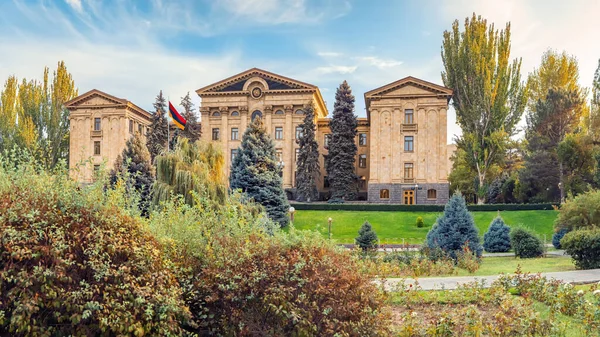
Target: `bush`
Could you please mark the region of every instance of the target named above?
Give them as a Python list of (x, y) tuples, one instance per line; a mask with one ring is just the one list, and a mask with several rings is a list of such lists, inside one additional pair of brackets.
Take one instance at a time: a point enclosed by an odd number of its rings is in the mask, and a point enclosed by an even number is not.
[(557, 249), (561, 249), (562, 247), (561, 242), (560, 244), (561, 239), (565, 236), (565, 234), (569, 232), (570, 231), (566, 228), (562, 228), (553, 234), (552, 238), (552, 242), (553, 246)]
[(367, 220), (361, 227), (358, 232), (359, 236), (355, 239), (358, 246), (364, 251), (372, 250), (377, 247), (378, 238), (370, 223)]
[(523, 258), (530, 258), (539, 257), (544, 254), (544, 247), (541, 239), (532, 233), (522, 228), (513, 228), (510, 234), (511, 244), (514, 250), (516, 257)]
[(416, 227), (420, 228), (424, 227), (424, 222), (422, 217), (420, 215), (418, 218), (417, 216), (416, 223)]
[(492, 222), (488, 230), (484, 235), (484, 242), (483, 246), (486, 251), (491, 253), (496, 252), (508, 252), (511, 247), (509, 232), (510, 234), (510, 227), (508, 227), (500, 216), (497, 216)]
[(563, 203), (560, 209), (559, 215), (555, 222), (555, 229), (558, 230), (564, 228), (571, 230), (582, 228), (588, 228), (600, 224), (600, 190), (596, 190), (581, 194)]
[(26, 165), (16, 169), (7, 167), (0, 157), (0, 271), (0, 336), (19, 336), (172, 335), (181, 335), (179, 322), (187, 319), (189, 313), (181, 298), (181, 290), (175, 278), (160, 255), (158, 242), (144, 229), (144, 225), (125, 209), (121, 191), (104, 190), (105, 181), (82, 189), (68, 178), (66, 170), (54, 175), (34, 170), (32, 166)]
[(566, 253), (570, 255), (579, 269), (591, 269), (600, 268), (600, 229), (594, 228), (595, 229), (583, 230), (578, 230), (567, 233), (560, 242)]

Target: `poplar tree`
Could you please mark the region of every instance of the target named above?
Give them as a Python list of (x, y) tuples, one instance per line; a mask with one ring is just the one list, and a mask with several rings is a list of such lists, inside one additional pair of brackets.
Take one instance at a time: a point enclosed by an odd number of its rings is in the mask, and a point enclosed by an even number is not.
[(146, 143), (151, 156), (152, 161), (167, 148), (168, 142), (168, 123), (165, 115), (167, 106), (166, 105), (166, 101), (161, 90), (157, 96), (153, 106), (155, 110), (153, 114), (151, 126), (146, 138)]
[(269, 218), (283, 227), (287, 226), (289, 221), (287, 214), (289, 206), (282, 184), (281, 168), (278, 164), (274, 142), (267, 133), (260, 118), (255, 118), (244, 133), (240, 147), (231, 165), (230, 182), (230, 188), (234, 190), (239, 189), (264, 207)]
[(511, 136), (516, 133), (516, 125), (520, 119), (527, 102), (526, 88), (522, 82), (520, 72), (521, 60), (510, 60), (510, 23), (507, 24), (504, 30), (497, 31), (492, 24), (488, 25), (486, 20), (474, 14), (465, 20), (463, 33), (459, 29), (458, 19), (454, 22), (450, 31), (445, 31), (443, 35), (442, 56), (444, 67), (442, 77), (444, 85), (453, 89), (452, 103), (456, 111), (457, 121), (464, 133), (456, 141), (458, 147), (466, 152), (466, 158), (471, 170), (475, 171), (479, 182), (478, 203), (482, 204), (485, 199), (485, 188), (490, 168), (502, 161), (506, 154), (506, 148)]
[(345, 80), (339, 87), (336, 92), (333, 116), (330, 122), (331, 136), (329, 144), (329, 152), (326, 158), (326, 168), (331, 190), (331, 197), (330, 202), (344, 202), (344, 200), (351, 200), (355, 198), (357, 194), (357, 178), (355, 172), (355, 164), (357, 149), (355, 141), (358, 123), (356, 115), (354, 113), (354, 106), (355, 98), (348, 83)]
[(180, 134), (180, 136), (187, 138), (192, 142), (197, 141), (200, 137), (200, 125), (198, 124), (198, 120), (194, 110), (194, 105), (188, 92), (185, 96), (181, 98), (181, 106), (183, 106), (184, 110), (182, 114), (187, 122), (184, 130)]
[(297, 201), (317, 201), (319, 196), (317, 188), (317, 181), (320, 172), (319, 163), (319, 159), (318, 144), (315, 135), (316, 127), (314, 121), (315, 117), (314, 110), (314, 106), (312, 103), (305, 108), (305, 118), (301, 125), (302, 131), (298, 141), (300, 145), (297, 162), (297, 174), (296, 178), (297, 190)]

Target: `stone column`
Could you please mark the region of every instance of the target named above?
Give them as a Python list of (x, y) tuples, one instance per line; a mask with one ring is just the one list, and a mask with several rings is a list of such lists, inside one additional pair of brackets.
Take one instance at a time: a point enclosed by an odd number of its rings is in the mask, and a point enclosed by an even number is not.
[(240, 132), (239, 138), (241, 139), (246, 130), (248, 126), (248, 107), (246, 106), (239, 106), (240, 118), (240, 128), (239, 132)]
[(272, 109), (273, 109), (271, 105), (265, 105), (263, 109), (263, 114), (265, 123), (265, 127), (267, 131), (268, 134), (272, 137), (273, 137), (272, 123)]
[(222, 144), (222, 148), (224, 152), (226, 172), (227, 176), (229, 176), (229, 171), (231, 163), (230, 160), (230, 150), (228, 146), (228, 142), (230, 137), (230, 132), (228, 122), (228, 107), (220, 107), (221, 118), (220, 135), (220, 140)]
[(295, 131), (293, 127), (293, 106), (291, 105), (284, 106), (285, 114), (285, 129), (283, 153), (283, 160), (285, 164), (283, 172), (283, 184), (284, 188), (292, 188), (292, 178), (294, 170), (292, 157), (293, 158), (294, 147), (295, 137)]
[(209, 107), (205, 106), (203, 106), (199, 108), (199, 109), (201, 117), (200, 121), (201, 125), (201, 138), (205, 141), (210, 141), (211, 139), (211, 131), (210, 120), (209, 115), (210, 117), (210, 111)]

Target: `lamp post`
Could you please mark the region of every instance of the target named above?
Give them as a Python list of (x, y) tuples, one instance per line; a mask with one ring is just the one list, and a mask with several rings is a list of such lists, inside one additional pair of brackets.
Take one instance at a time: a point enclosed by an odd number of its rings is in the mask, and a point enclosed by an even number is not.
[(328, 228), (329, 240), (331, 240), (331, 231), (332, 219), (330, 216), (328, 219)]
[(417, 202), (418, 188), (418, 184), (415, 184), (415, 188), (414, 203), (416, 206)]
[(560, 202), (561, 204), (564, 203), (564, 199), (565, 199), (564, 195), (563, 186), (562, 182), (559, 182), (558, 185), (560, 193)]
[(292, 206), (289, 207), (290, 221), (292, 222), (292, 226), (293, 224), (294, 218), (295, 208)]

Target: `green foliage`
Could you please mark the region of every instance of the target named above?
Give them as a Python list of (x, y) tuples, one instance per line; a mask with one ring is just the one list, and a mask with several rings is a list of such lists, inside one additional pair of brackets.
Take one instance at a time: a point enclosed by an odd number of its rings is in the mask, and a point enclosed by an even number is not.
[(492, 222), (488, 230), (484, 235), (484, 242), (483, 246), (486, 252), (507, 252), (511, 249), (510, 234), (510, 227), (508, 227), (500, 216), (497, 216)]
[(152, 161), (153, 163), (155, 158), (167, 149), (168, 141), (168, 122), (165, 113), (166, 115), (167, 104), (161, 90), (157, 96), (154, 104), (153, 105), (155, 110), (153, 114), (151, 125), (146, 137), (147, 146), (151, 156)]
[(354, 106), (355, 98), (348, 83), (345, 80), (338, 88), (336, 92), (333, 116), (330, 122), (331, 136), (329, 143), (328, 155), (326, 157), (327, 164), (326, 165), (327, 175), (330, 182), (331, 196), (330, 201), (337, 203), (355, 199), (357, 195), (357, 178), (355, 172), (355, 164), (357, 149), (355, 141), (358, 123), (357, 117), (354, 113)]
[(359, 235), (355, 239), (356, 244), (364, 251), (369, 251), (377, 248), (378, 238), (370, 223), (366, 220), (361, 227), (358, 232)]
[(420, 228), (424, 227), (424, 221), (422, 217), (420, 215), (418, 218), (417, 216), (416, 223), (416, 227)]
[(123, 188), (105, 190), (105, 180), (91, 186), (81, 187), (69, 178), (64, 166), (51, 172), (44, 171), (41, 164), (33, 162), (22, 162), (16, 166), (14, 161), (0, 157), (0, 264), (0, 336), (35, 336), (150, 335), (173, 336), (182, 335), (179, 323), (189, 320), (189, 312), (182, 300), (180, 287), (167, 267), (167, 262), (158, 254), (160, 247), (157, 242), (147, 231), (144, 225), (126, 206), (126, 192)]
[(283, 227), (288, 225), (289, 219), (287, 215), (289, 206), (282, 184), (281, 169), (278, 164), (274, 143), (267, 133), (260, 118), (255, 118), (244, 133), (238, 153), (235, 157), (231, 166), (230, 181), (230, 186), (232, 190), (240, 189), (256, 202), (262, 205), (271, 219)]
[(544, 248), (542, 240), (537, 236), (531, 232), (523, 228), (513, 228), (510, 234), (511, 246), (513, 247), (516, 257), (523, 258), (532, 258), (542, 256), (544, 253)]
[(302, 131), (298, 140), (299, 146), (296, 175), (297, 196), (296, 200), (301, 201), (317, 201), (319, 197), (317, 186), (317, 182), (320, 174), (318, 144), (315, 135), (316, 130), (314, 108), (313, 103), (304, 108), (305, 114), (304, 122), (301, 125)]
[(552, 243), (555, 249), (561, 249), (562, 247), (561, 243), (560, 242), (564, 235), (570, 231), (566, 228), (561, 228), (553, 234), (552, 239)]
[(566, 228), (570, 230), (585, 228), (585, 229), (600, 225), (600, 190), (595, 190), (577, 196), (571, 199), (569, 199), (561, 205), (559, 215), (555, 223), (555, 229)]
[(184, 109), (182, 115), (187, 121), (185, 128), (181, 133), (181, 136), (189, 139), (190, 142), (195, 142), (200, 139), (201, 133), (201, 128), (194, 110), (194, 105), (188, 92), (185, 96), (181, 98), (181, 105)]
[(575, 265), (580, 269), (593, 269), (600, 268), (600, 230), (596, 227), (592, 229), (584, 229), (572, 231), (568, 233), (560, 240), (561, 246), (565, 249), (566, 253), (570, 255), (574, 261)]
[[(484, 187), (489, 169), (504, 159), (509, 137), (515, 133), (515, 127), (524, 110), (527, 96), (526, 89), (521, 80), (520, 72), (521, 60), (510, 61), (510, 23), (500, 33), (490, 24), (489, 28), (486, 20), (474, 14), (465, 20), (463, 33), (459, 29), (458, 19), (453, 23), (451, 31), (445, 31), (442, 49), (442, 58), (445, 70), (441, 73), (444, 85), (455, 90), (452, 101), (457, 115), (457, 121), (464, 133), (457, 141), (457, 146), (466, 152), (465, 158), (472, 171), (476, 172), (480, 187)], [(483, 203), (485, 189), (477, 191), (479, 203)]]
[(465, 245), (479, 258), (483, 250), (479, 241), (478, 231), (472, 216), (468, 211), (463, 197), (459, 194), (454, 194), (446, 205), (442, 216), (438, 218), (436, 222), (428, 233), (426, 240), (426, 246), (431, 249), (439, 248), (454, 259), (457, 259), (457, 253), (463, 250)]
[(588, 187), (593, 181), (594, 160), (592, 143), (590, 138), (582, 134), (568, 134), (558, 145), (557, 152), (558, 158), (562, 165), (563, 169), (563, 182), (566, 195), (577, 195), (586, 191)]

